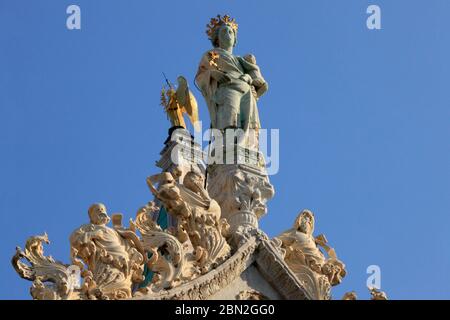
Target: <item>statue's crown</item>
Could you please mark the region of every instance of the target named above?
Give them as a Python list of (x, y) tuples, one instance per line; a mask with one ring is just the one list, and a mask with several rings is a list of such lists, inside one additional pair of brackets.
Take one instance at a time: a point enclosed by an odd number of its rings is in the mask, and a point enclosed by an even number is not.
[(210, 22), (207, 26), (207, 28), (206, 32), (209, 38), (211, 39), (215, 32), (217, 28), (223, 25), (227, 25), (229, 26), (236, 32), (238, 28), (238, 24), (236, 23), (235, 19), (230, 17), (229, 15), (224, 15), (222, 18), (222, 16), (218, 14), (216, 18), (212, 18)]

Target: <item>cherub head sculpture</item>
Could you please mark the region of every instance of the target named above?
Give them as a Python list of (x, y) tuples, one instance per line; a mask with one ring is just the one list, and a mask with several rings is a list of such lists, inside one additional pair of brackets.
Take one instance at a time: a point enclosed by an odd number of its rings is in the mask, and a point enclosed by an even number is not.
[(314, 231), (314, 225), (315, 221), (314, 218), (314, 214), (309, 210), (304, 209), (298, 216), (294, 223), (294, 229), (300, 232), (304, 233), (308, 235), (312, 235)]
[(98, 203), (91, 205), (92, 206), (88, 209), (89, 219), (90, 217), (90, 222), (95, 225), (105, 225), (109, 223), (110, 219), (107, 213), (105, 205), (104, 205), (100, 203)]
[(238, 26), (234, 19), (230, 18), (227, 14), (222, 17), (218, 14), (217, 18), (212, 18), (210, 22), (207, 26), (207, 34), (214, 47), (227, 48), (236, 46), (237, 40), (237, 34)]

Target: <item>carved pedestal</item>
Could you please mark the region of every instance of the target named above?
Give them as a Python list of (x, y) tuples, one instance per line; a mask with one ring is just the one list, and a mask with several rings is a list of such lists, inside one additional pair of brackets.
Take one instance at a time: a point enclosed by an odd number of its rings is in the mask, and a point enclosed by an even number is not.
[[(234, 164), (213, 164), (208, 166), (208, 191), (211, 197), (215, 199), (220, 205), (222, 210), (222, 217), (227, 219), (227, 221), (230, 225), (230, 233), (232, 236), (232, 245), (238, 247), (251, 236), (264, 233), (258, 229), (258, 219), (266, 213), (266, 202), (274, 196), (274, 188), (270, 183), (267, 175), (262, 167), (258, 165), (258, 157), (254, 157), (255, 161), (253, 163), (249, 161), (238, 161)], [(237, 154), (237, 156), (244, 154), (244, 159), (250, 159), (245, 157), (245, 153), (248, 155), (252, 153), (241, 149)]]

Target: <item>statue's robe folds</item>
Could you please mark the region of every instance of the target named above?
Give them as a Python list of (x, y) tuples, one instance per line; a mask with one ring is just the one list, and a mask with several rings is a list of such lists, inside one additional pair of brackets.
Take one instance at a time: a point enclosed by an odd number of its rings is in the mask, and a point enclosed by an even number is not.
[[(120, 288), (125, 291), (125, 295), (131, 297), (131, 282), (128, 288), (127, 276), (129, 272), (129, 264), (130, 257), (128, 252), (129, 246), (125, 240), (121, 237), (117, 231), (104, 225), (85, 224), (71, 234), (70, 240), (72, 247), (78, 250), (80, 255), (86, 259), (88, 266), (92, 268), (91, 270), (94, 275), (94, 279), (98, 287), (101, 287), (103, 291), (107, 294)], [(125, 283), (125, 288), (120, 287)]]
[[(298, 231), (294, 229), (290, 229), (278, 237), (286, 246), (291, 246), (295, 250), (297, 250), (303, 254), (308, 265), (308, 266), (312, 263), (319, 265), (323, 265), (325, 262), (325, 258), (322, 252), (318, 248), (312, 235), (306, 234)], [(292, 258), (295, 260), (295, 257)]]
[(204, 195), (198, 194), (190, 190), (183, 185), (179, 185), (180, 195), (188, 209), (189, 217), (185, 218), (186, 227), (189, 233), (193, 248), (200, 247), (206, 251), (205, 261), (201, 261), (201, 266), (207, 268), (220, 264), (230, 255), (230, 247), (227, 242), (221, 231), (221, 210), (219, 205), (216, 201), (205, 194)]
[[(256, 101), (249, 84), (241, 79), (243, 75), (253, 71), (259, 72), (259, 67), (255, 64), (253, 64), (220, 48), (216, 48), (205, 53), (201, 59), (198, 71), (195, 80), (203, 95), (207, 103), (210, 115), (212, 128), (223, 130), (230, 127), (246, 129), (260, 129), (260, 124)], [(211, 70), (218, 70), (224, 72), (232, 79), (231, 82), (220, 84), (211, 76)], [(218, 65), (211, 64), (211, 51), (219, 56), (215, 62)]]

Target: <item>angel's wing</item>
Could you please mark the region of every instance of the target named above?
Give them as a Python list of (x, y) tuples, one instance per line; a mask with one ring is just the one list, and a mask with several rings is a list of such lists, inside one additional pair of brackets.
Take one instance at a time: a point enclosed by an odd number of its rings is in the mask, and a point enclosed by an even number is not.
[(198, 104), (192, 92), (187, 87), (187, 93), (186, 98), (187, 96), (186, 102), (185, 109), (190, 119), (193, 126), (196, 131), (200, 131), (200, 127), (198, 111)]
[(178, 86), (176, 94), (177, 100), (181, 107), (183, 112), (187, 113), (195, 130), (198, 131), (200, 130), (198, 120), (199, 120), (198, 113), (198, 105), (196, 100), (193, 94), (189, 89), (187, 81), (183, 76), (179, 76), (177, 80), (178, 82)]

